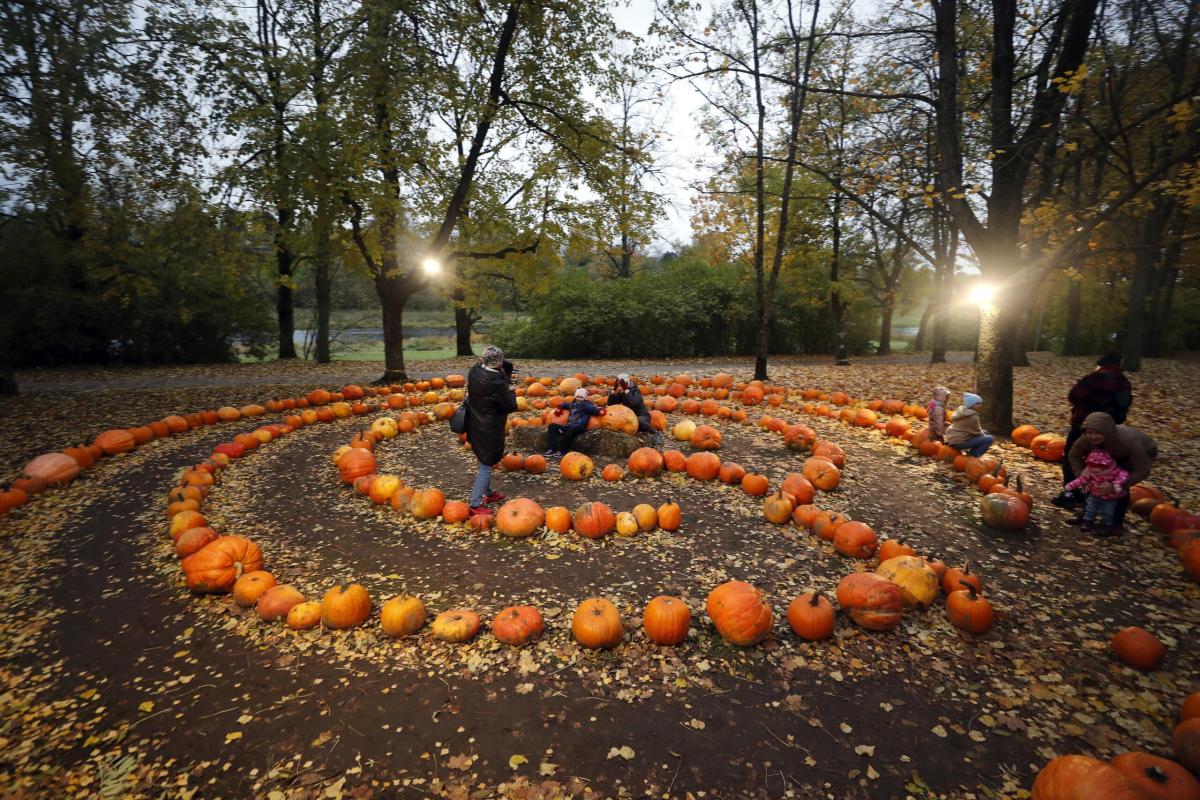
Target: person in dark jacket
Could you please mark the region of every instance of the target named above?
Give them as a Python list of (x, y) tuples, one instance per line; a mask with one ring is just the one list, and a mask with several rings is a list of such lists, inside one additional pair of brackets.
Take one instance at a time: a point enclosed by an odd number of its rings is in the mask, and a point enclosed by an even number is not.
[[(1127, 425), (1118, 425), (1112, 416), (1104, 412), (1094, 412), (1085, 418), (1081, 426), (1083, 432), (1066, 456), (1076, 473), (1083, 473), (1088, 455), (1095, 449), (1102, 449), (1108, 453), (1120, 468), (1129, 474), (1125, 485), (1130, 488), (1148, 477), (1158, 454), (1157, 442), (1142, 431)], [(1117, 501), (1112, 527), (1093, 531), (1098, 536), (1119, 535), (1122, 531), (1123, 520), (1131, 499), (1127, 490)], [(1102, 484), (1098, 488), (1101, 493), (1111, 493), (1116, 487)]]
[(586, 430), (591, 416), (602, 416), (604, 411), (589, 400), (587, 390), (580, 388), (574, 392), (574, 401), (567, 406), (568, 419), (566, 424), (550, 423), (547, 429), (547, 448), (545, 455), (549, 457), (562, 457), (569, 450), (574, 439), (578, 434)]
[(608, 398), (608, 406), (623, 405), (629, 408), (634, 413), (638, 420), (638, 433), (647, 432), (653, 434), (655, 447), (661, 445), (661, 434), (653, 428), (649, 411), (646, 407), (643, 397), (638, 386), (633, 382), (628, 374), (620, 374), (615, 382), (614, 387)]
[(468, 441), (479, 463), (476, 478), (469, 502), (471, 514), (487, 513), (486, 504), (505, 501), (506, 496), (491, 489), (491, 479), (494, 468), (503, 456), (507, 417), (518, 408), (512, 380), (513, 366), (504, 359), (503, 353), (498, 347), (490, 346), (485, 349), (481, 362), (472, 367), (468, 374), (467, 423)]
[[(1065, 448), (1068, 453), (1082, 434), (1082, 424), (1090, 414), (1098, 412), (1108, 414), (1118, 425), (1123, 424), (1132, 403), (1132, 390), (1129, 381), (1123, 374), (1120, 354), (1107, 353), (1096, 362), (1096, 369), (1079, 379), (1069, 392), (1067, 399), (1071, 406), (1070, 428), (1067, 434)], [(1065, 508), (1076, 506), (1085, 500), (1085, 493), (1065, 490), (1051, 501), (1054, 505)], [(1064, 486), (1074, 480), (1078, 473), (1068, 457), (1063, 459), (1062, 466)]]

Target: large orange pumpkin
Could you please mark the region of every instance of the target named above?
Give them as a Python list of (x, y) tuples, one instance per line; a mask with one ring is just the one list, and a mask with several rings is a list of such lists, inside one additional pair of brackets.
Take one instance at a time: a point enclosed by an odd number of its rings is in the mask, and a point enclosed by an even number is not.
[(586, 502), (577, 508), (573, 516), (573, 526), (576, 532), (585, 537), (591, 539), (602, 538), (613, 531), (615, 524), (615, 516), (607, 505), (598, 501)]
[(1016, 495), (997, 492), (987, 494), (981, 499), (980, 510), (983, 522), (990, 527), (1002, 530), (1022, 530), (1028, 522), (1031, 509)]
[(605, 429), (615, 431), (629, 435), (636, 434), (638, 425), (637, 417), (632, 410), (625, 406), (619, 405), (606, 407), (603, 415), (600, 419), (600, 426)]
[(545, 510), (545, 525), (551, 530), (561, 534), (568, 532), (571, 528), (572, 521), (570, 510), (562, 506), (555, 506)]
[(445, 505), (445, 495), (441, 490), (433, 488), (415, 491), (408, 503), (408, 509), (412, 516), (418, 519), (432, 519), (441, 515)]
[(628, 471), (635, 476), (646, 478), (657, 476), (662, 470), (664, 465), (662, 453), (650, 447), (643, 447), (634, 451), (629, 457), (627, 464)]
[(1039, 771), (1032, 788), (1032, 800), (1122, 800), (1141, 800), (1141, 796), (1118, 769), (1098, 759), (1080, 755), (1068, 755), (1053, 759)]
[(74, 457), (62, 452), (54, 452), (41, 455), (30, 461), (23, 469), (23, 474), (28, 477), (42, 480), (49, 486), (61, 485), (69, 482), (79, 475), (80, 469), (80, 464)]
[(833, 463), (824, 457), (814, 456), (805, 461), (802, 471), (803, 476), (810, 481), (813, 486), (824, 491), (830, 491), (836, 488), (840, 482), (840, 470)]
[(574, 638), (583, 646), (592, 649), (608, 649), (616, 646), (622, 641), (623, 629), (618, 609), (610, 602), (602, 598), (592, 598), (582, 602), (573, 615), (571, 628)]
[(1126, 627), (1112, 637), (1111, 644), (1113, 651), (1123, 663), (1144, 670), (1151, 670), (1157, 667), (1167, 655), (1167, 647), (1155, 636), (1141, 627)]
[(690, 443), (693, 448), (700, 450), (712, 450), (720, 448), (722, 441), (722, 435), (718, 429), (708, 425), (698, 425), (690, 437)]
[(1032, 440), (1042, 433), (1034, 426), (1026, 424), (1017, 427), (1012, 431), (1011, 436), (1012, 440), (1016, 445), (1027, 448), (1031, 446)]
[(424, 604), (419, 598), (409, 595), (402, 595), (392, 598), (385, 602), (381, 610), (380, 620), (382, 629), (385, 635), (395, 638), (401, 638), (417, 632), (425, 624), (426, 612)]
[(565, 479), (579, 481), (589, 480), (594, 471), (594, 463), (588, 456), (574, 451), (566, 454), (560, 461), (560, 472)]
[(1064, 455), (1066, 440), (1060, 435), (1048, 433), (1042, 433), (1031, 439), (1030, 447), (1034, 456), (1040, 459), (1052, 462), (1061, 461)]
[(677, 530), (681, 524), (681, 509), (677, 502), (671, 501), (659, 506), (657, 510), (657, 524), (659, 528), (668, 532)]
[(1109, 763), (1124, 775), (1145, 800), (1200, 800), (1200, 782), (1181, 765), (1168, 759), (1142, 752), (1127, 752), (1114, 757)]
[(836, 550), (843, 555), (854, 558), (868, 558), (877, 550), (878, 540), (876, 534), (867, 524), (855, 521), (848, 521), (839, 525), (834, 529), (833, 538), (833, 544)]
[(111, 429), (97, 436), (94, 442), (105, 454), (112, 455), (133, 450), (136, 446), (136, 439), (128, 430), (120, 429)]
[(809, 504), (813, 501), (816, 491), (811, 481), (800, 473), (789, 473), (782, 482), (780, 490), (784, 493), (792, 496), (793, 505)]
[(725, 641), (738, 646), (753, 646), (769, 636), (774, 620), (772, 609), (758, 589), (748, 583), (734, 580), (722, 584), (710, 592), (706, 601), (706, 612), (713, 621), (718, 632)]
[(1200, 775), (1200, 718), (1191, 718), (1180, 723), (1173, 729), (1172, 740), (1173, 751), (1177, 761), (1193, 773)]
[(837, 589), (837, 597), (839, 605), (855, 623), (869, 630), (884, 631), (893, 629), (899, 625), (904, 607), (903, 595), (898, 587), (887, 579), (873, 573), (851, 573), (841, 580)]
[(721, 463), (719, 457), (713, 453), (705, 451), (692, 453), (686, 460), (686, 469), (689, 476), (695, 479), (703, 481), (713, 480), (719, 474)]
[(764, 496), (769, 490), (769, 482), (765, 475), (753, 473), (748, 473), (743, 478), (741, 482), (742, 489), (747, 495), (754, 496)]
[(243, 573), (261, 570), (263, 565), (263, 556), (258, 546), (244, 537), (233, 535), (226, 535), (217, 538), (181, 562), (187, 588), (195, 592), (228, 592)]
[(371, 451), (363, 448), (353, 448), (341, 456), (337, 465), (340, 478), (344, 483), (352, 484), (356, 478), (371, 474), (376, 472), (376, 459)]
[(543, 630), (543, 619), (539, 611), (532, 606), (511, 606), (499, 612), (492, 621), (491, 628), (493, 634), (500, 642), (512, 646), (520, 646), (539, 637)]
[(354, 582), (344, 589), (339, 585), (328, 590), (321, 601), (322, 611), (321, 621), (324, 627), (332, 629), (346, 629), (362, 624), (370, 616), (371, 602), (368, 592), (360, 585)]
[(824, 640), (833, 634), (835, 623), (835, 613), (830, 601), (817, 592), (808, 592), (795, 598), (788, 607), (787, 616), (788, 622), (793, 631), (800, 637), (810, 641)]
[(235, 583), (232, 592), (235, 602), (240, 606), (246, 608), (256, 605), (260, 597), (268, 590), (276, 585), (276, 580), (272, 574), (262, 570), (242, 574)]
[(646, 605), (643, 615), (643, 626), (648, 637), (652, 642), (662, 645), (676, 645), (686, 638), (690, 625), (690, 609), (681, 599), (665, 595), (655, 597)]
[(289, 612), (296, 606), (306, 601), (304, 595), (292, 586), (282, 584), (278, 584), (268, 588), (258, 599), (256, 603), (256, 612), (263, 621), (275, 621), (286, 618)]
[(545, 521), (545, 512), (539, 504), (529, 498), (516, 498), (505, 503), (499, 510), (496, 516), (496, 527), (503, 535), (515, 538), (522, 538), (530, 536), (540, 528)]

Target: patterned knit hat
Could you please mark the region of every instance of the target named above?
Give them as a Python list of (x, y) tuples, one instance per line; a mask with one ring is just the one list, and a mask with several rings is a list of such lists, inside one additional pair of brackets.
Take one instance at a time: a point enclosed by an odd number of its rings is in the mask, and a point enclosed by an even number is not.
[(502, 350), (495, 346), (488, 346), (484, 351), (482, 358), (482, 362), (485, 367), (497, 369), (501, 368), (504, 360), (504, 354)]
[(1085, 460), (1085, 464), (1106, 468), (1114, 466), (1115, 462), (1111, 455), (1106, 451), (1102, 449), (1093, 449), (1088, 454)]
[(585, 399), (588, 397), (588, 393), (586, 389), (582, 388), (577, 388), (574, 393), (574, 398), (579, 399)]

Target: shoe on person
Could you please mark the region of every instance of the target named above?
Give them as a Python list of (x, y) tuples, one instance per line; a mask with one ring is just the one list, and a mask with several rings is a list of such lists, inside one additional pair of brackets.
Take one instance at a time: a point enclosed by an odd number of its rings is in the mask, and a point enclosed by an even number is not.
[(1068, 509), (1076, 507), (1079, 503), (1079, 498), (1071, 493), (1063, 492), (1051, 499), (1051, 504), (1057, 507)]
[(493, 491), (493, 492), (484, 497), (484, 503), (489, 504), (502, 502), (507, 499), (507, 495), (502, 493)]
[(552, 449), (547, 449), (543, 452), (543, 456), (548, 458), (554, 456), (556, 451)]
[(493, 513), (490, 509), (485, 506), (475, 506), (469, 508), (469, 516), (490, 515)]
[(1084, 517), (1079, 515), (1066, 519), (1065, 524), (1072, 526), (1078, 526), (1086, 521)]
[(653, 446), (657, 448), (661, 446), (663, 441), (661, 433), (655, 432), (652, 440)]
[(1096, 526), (1092, 533), (1095, 536), (1101, 538), (1107, 538), (1121, 535), (1121, 529), (1111, 526), (1101, 524), (1101, 525)]
[(1079, 526), (1082, 531), (1090, 532), (1094, 529), (1095, 525), (1093, 521), (1084, 519), (1080, 521)]
[(562, 459), (565, 455), (565, 451), (556, 451), (552, 453), (551, 458), (558, 459)]

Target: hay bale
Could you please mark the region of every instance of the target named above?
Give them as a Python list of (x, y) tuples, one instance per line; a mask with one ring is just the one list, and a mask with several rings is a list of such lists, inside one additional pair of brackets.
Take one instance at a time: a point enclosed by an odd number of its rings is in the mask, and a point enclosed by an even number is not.
[[(653, 446), (652, 434), (644, 433), (633, 436), (610, 430), (597, 429), (582, 433), (575, 438), (572, 444), (572, 449), (594, 457), (613, 459), (626, 458), (640, 447)], [(522, 452), (542, 452), (547, 448), (546, 429), (542, 427), (529, 426), (514, 429), (510, 433), (507, 449)]]

